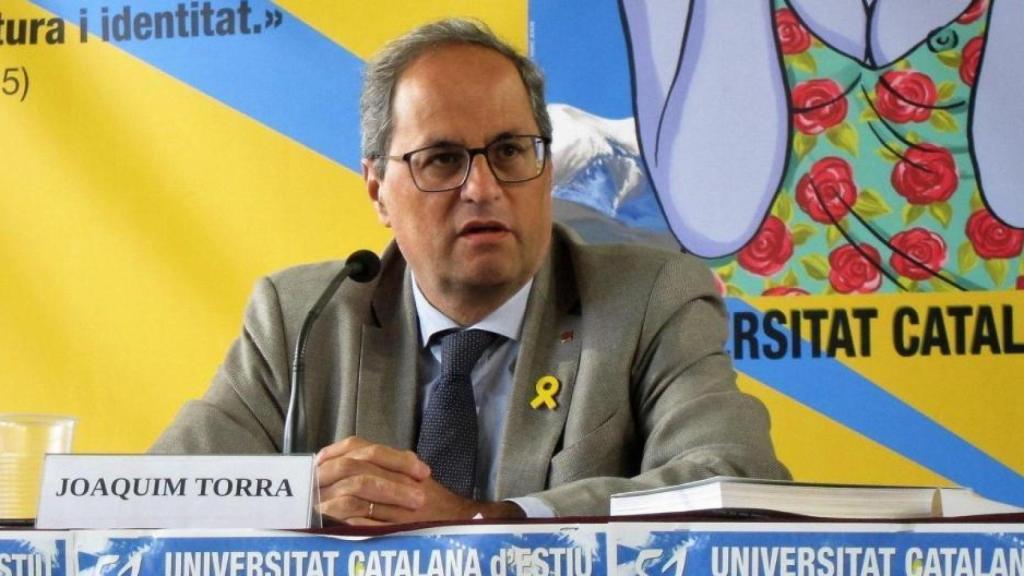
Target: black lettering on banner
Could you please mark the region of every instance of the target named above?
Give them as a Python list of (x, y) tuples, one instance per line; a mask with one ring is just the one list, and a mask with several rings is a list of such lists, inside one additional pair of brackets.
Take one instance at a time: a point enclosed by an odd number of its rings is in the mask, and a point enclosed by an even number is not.
[(2, 76), (0, 76), (0, 92), (5, 96), (16, 97), (20, 96), (19, 102), (23, 102), (27, 97), (30, 84), (30, 80), (27, 68), (22, 67), (7, 67), (2, 69)]
[(983, 347), (988, 347), (992, 353), (997, 354), (1001, 353), (1001, 348), (993, 314), (990, 306), (981, 306), (978, 310), (971, 350), (974, 355), (980, 354)]
[(871, 308), (853, 308), (852, 313), (853, 317), (859, 321), (860, 345), (860, 354), (865, 357), (871, 357), (871, 322), (878, 317), (878, 313), (877, 309)]
[(954, 323), (953, 331), (954, 339), (953, 349), (955, 354), (962, 355), (966, 353), (966, 319), (973, 315), (973, 310), (970, 306), (960, 305), (948, 306), (946, 309), (946, 314), (953, 319)]
[(810, 339), (811, 337), (811, 356), (818, 359), (821, 355), (821, 322), (828, 317), (828, 311), (823, 309), (809, 309), (804, 311), (804, 315), (811, 324)]
[(937, 347), (942, 355), (949, 355), (950, 351), (948, 344), (948, 337), (945, 327), (944, 319), (941, 308), (932, 306), (927, 308), (925, 312), (925, 320), (922, 341), (920, 351), (920, 355), (925, 356), (930, 356), (933, 348)]
[[(762, 312), (740, 311), (733, 313), (731, 321), (730, 352), (735, 359), (767, 360), (798, 359), (803, 355), (805, 335), (811, 358), (872, 357), (872, 329), (881, 312), (873, 307), (827, 308), (781, 310), (767, 309)], [(1013, 305), (962, 305), (917, 307), (906, 305), (895, 308), (892, 319), (893, 351), (901, 357), (942, 355), (1024, 354), (1024, 340), (1018, 339), (1019, 325), (1015, 333)]]
[[(785, 332), (776, 325), (786, 325), (786, 319), (784, 313), (778, 310), (770, 310), (765, 313), (763, 318), (764, 328), (764, 333), (767, 338), (776, 344), (774, 348), (767, 344), (763, 345), (763, 351), (766, 358), (775, 360), (783, 358), (788, 354), (787, 338)], [(794, 345), (799, 345), (795, 341)]]
[[(173, 10), (145, 11), (127, 1), (119, 7), (99, 6), (98, 27), (100, 38), (106, 42), (139, 41), (261, 34), (265, 31), (278, 28), (284, 21), (284, 14), (278, 9), (266, 9), (262, 15), (254, 14), (248, 0), (240, 0), (237, 5), (214, 8), (211, 1), (178, 2)], [(39, 45), (61, 45), (65, 43), (66, 21), (59, 17), (41, 18), (5, 18), (0, 12), (0, 46)], [(89, 7), (81, 7), (78, 14), (79, 43), (88, 43), (91, 23)]]
[(835, 357), (838, 350), (842, 349), (844, 353), (847, 357), (854, 357), (857, 355), (853, 342), (853, 337), (851, 328), (845, 311), (837, 310), (830, 324), (830, 329), (826, 353), (828, 357)]
[(827, 309), (791, 310), (787, 313), (777, 309), (766, 310), (761, 316), (753, 312), (735, 312), (732, 319), (732, 353), (736, 359), (750, 358), (755, 360), (763, 357), (770, 360), (777, 360), (789, 357), (796, 359), (802, 357), (803, 335), (803, 325), (805, 321), (810, 325), (809, 340), (812, 358), (820, 358), (823, 354), (829, 358), (841, 355), (848, 357), (870, 356), (872, 321), (878, 317), (878, 310), (871, 308), (855, 308), (851, 309)]
[[(147, 12), (129, 4), (114, 9), (104, 6), (100, 8), (99, 21), (99, 34), (103, 41), (111, 42), (159, 40), (258, 34), (280, 26), (283, 21), (283, 13), (279, 10), (265, 10), (263, 22), (259, 22), (259, 16), (254, 14), (248, 0), (240, 0), (235, 7), (228, 6), (214, 9), (211, 2), (179, 2), (173, 10)], [(86, 17), (83, 11), (82, 22)]]
[(944, 307), (933, 306), (923, 309), (923, 320), (915, 309), (907, 306), (897, 309), (893, 322), (893, 339), (896, 352), (902, 356), (941, 354), (946, 355), (1016, 354), (1024, 353), (1024, 343), (1016, 341), (1013, 322), (1013, 305), (1004, 305), (998, 308), (988, 305), (979, 305), (975, 307), (960, 305), (952, 305)]
[(50, 45), (56, 45), (63, 44), (65, 40), (65, 20), (56, 17), (48, 18), (4, 18), (0, 12), (0, 46), (4, 45), (11, 46), (36, 45), (42, 43)]
[(758, 320), (756, 314), (749, 312), (738, 312), (733, 315), (733, 352), (736, 359), (744, 359), (744, 345), (749, 346), (749, 357), (756, 360), (759, 357), (756, 334), (758, 326)]
[(812, 358), (844, 356), (850, 358), (871, 356), (871, 330), (873, 320), (879, 318), (879, 312), (873, 308), (859, 308), (828, 310), (824, 308), (812, 308), (804, 311), (793, 310), (787, 313), (777, 310), (768, 310), (761, 316), (751, 312), (736, 312), (732, 318), (732, 352), (735, 359), (742, 360), (745, 356), (758, 361), (762, 356), (769, 360), (780, 360), (787, 357), (798, 359), (803, 356), (803, 325), (805, 321), (810, 325), (809, 340)]
[(1004, 352), (1008, 354), (1019, 354), (1024, 353), (1024, 342), (1017, 342), (1014, 335), (1013, 316), (1013, 307), (1010, 305), (1003, 305), (1003, 326)]
[[(248, 0), (240, 0), (236, 5), (214, 9), (211, 2), (178, 2), (174, 10), (147, 12), (128, 2), (117, 8), (99, 6), (99, 32), (103, 41), (145, 41), (161, 39), (182, 39), (260, 34), (265, 31), (277, 28), (284, 22), (284, 14), (276, 8), (265, 10), (261, 23), (259, 14), (254, 14)], [(13, 18), (0, 13), (0, 47), (9, 46), (62, 45), (66, 43), (67, 22), (60, 17), (38, 18)], [(30, 86), (29, 72), (27, 67), (0, 62), (0, 94), (26, 101)], [(78, 14), (79, 43), (88, 43), (92, 21), (89, 7), (81, 7)]]
[(914, 326), (920, 324), (916, 310), (908, 306), (904, 306), (897, 309), (894, 315), (893, 326), (893, 340), (896, 352), (901, 356), (907, 357), (912, 356), (916, 353), (920, 345), (920, 339), (915, 335), (909, 336), (909, 340), (905, 335), (905, 325), (909, 323)]

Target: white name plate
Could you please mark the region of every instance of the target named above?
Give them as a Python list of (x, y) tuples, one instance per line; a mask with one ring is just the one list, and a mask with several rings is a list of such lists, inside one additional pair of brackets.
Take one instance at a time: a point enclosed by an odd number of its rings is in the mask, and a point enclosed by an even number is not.
[(318, 494), (313, 455), (205, 456), (51, 454), (46, 456), (36, 528), (44, 529), (99, 528), (262, 528), (299, 529), (319, 526), (320, 519), (315, 510)]

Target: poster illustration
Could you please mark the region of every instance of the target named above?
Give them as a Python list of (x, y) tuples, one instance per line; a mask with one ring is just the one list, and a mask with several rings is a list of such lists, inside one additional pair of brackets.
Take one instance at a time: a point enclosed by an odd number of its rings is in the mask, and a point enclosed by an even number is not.
[[(1024, 7), (1004, 1), (894, 2), (890, 1), (622, 2), (603, 11), (537, 1), (531, 3), (531, 46), (549, 75), (551, 110), (555, 119), (556, 197), (568, 202), (563, 217), (594, 241), (639, 241), (686, 250), (704, 258), (713, 270), (731, 313), (730, 350), (744, 386), (769, 402), (781, 455), (799, 479), (968, 485), (992, 497), (1018, 503), (1024, 500), (1023, 455), (1008, 424), (1021, 416), (1016, 375), (1024, 365), (1023, 293), (1024, 205), (1015, 155), (1024, 109), (1008, 92), (1023, 84), (1021, 67), (1011, 62), (1022, 46), (1010, 23), (1024, 21)], [(582, 12), (587, 34), (575, 33)]]

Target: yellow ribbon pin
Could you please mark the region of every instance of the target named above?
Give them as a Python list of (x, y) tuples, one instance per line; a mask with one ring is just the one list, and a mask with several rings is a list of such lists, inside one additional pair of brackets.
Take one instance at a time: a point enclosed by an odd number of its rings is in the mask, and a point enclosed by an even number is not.
[(543, 404), (547, 409), (553, 410), (557, 408), (557, 403), (553, 397), (559, 392), (560, 386), (560, 382), (554, 376), (548, 375), (540, 378), (536, 383), (535, 388), (537, 395), (530, 403), (531, 408), (536, 410)]

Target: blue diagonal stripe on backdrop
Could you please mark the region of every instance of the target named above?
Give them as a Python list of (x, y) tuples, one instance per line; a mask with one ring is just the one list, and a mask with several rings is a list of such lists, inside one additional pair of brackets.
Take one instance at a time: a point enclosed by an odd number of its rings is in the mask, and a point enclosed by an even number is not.
[[(362, 60), (275, 4), (261, 0), (248, 0), (251, 10), (250, 25), (260, 24), (261, 33), (246, 35), (137, 40), (110, 43), (282, 134), (357, 172), (360, 168), (358, 101), (363, 65)], [(68, 2), (64, 0), (34, 0), (35, 4), (61, 17), (71, 24), (79, 24), (79, 7), (88, 7), (90, 43), (100, 42), (101, 10), (105, 2)], [(182, 2), (167, 0), (134, 0), (109, 3), (110, 18), (128, 8), (133, 16), (141, 12), (175, 11), (179, 5), (202, 7), (202, 2)], [(283, 19), (278, 27), (264, 28), (267, 10), (282, 12)], [(210, 3), (214, 10), (240, 7), (240, 1)], [(68, 33), (67, 43), (78, 42), (77, 33)]]
[[(776, 360), (747, 358), (734, 360), (737, 370), (747, 375), (867, 437), (909, 458), (960, 485), (967, 486), (986, 497), (1024, 507), (1024, 477), (945, 428), (940, 424), (833, 358), (811, 358), (810, 342), (802, 341), (802, 359), (787, 358)], [(763, 313), (738, 298), (727, 298), (727, 306), (732, 317), (736, 312), (755, 314), (763, 323)], [(793, 338), (788, 330), (784, 330), (788, 339)]]

